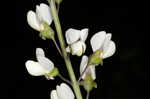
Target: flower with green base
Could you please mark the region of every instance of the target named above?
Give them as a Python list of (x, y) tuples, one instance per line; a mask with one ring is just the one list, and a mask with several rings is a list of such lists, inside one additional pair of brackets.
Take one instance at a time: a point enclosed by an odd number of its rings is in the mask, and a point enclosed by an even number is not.
[(92, 47), (93, 53), (90, 57), (89, 63), (92, 64), (97, 65), (102, 64), (103, 61), (102, 60), (107, 58), (111, 56), (115, 53), (116, 49), (116, 47), (115, 43), (111, 40), (111, 35), (112, 37), (111, 33), (107, 33), (107, 35), (105, 31), (102, 31), (97, 33), (93, 36), (92, 37), (90, 41)]
[(59, 74), (57, 73), (59, 73), (57, 68), (55, 66), (54, 68), (54, 63), (52, 61), (45, 57), (45, 53), (44, 53), (43, 49), (39, 48), (36, 49), (36, 54), (37, 62), (35, 61), (29, 60), (25, 63), (27, 70), (29, 73), (30, 74), (33, 76), (46, 76), (46, 78), (53, 79), (55, 79), (53, 78)]
[(45, 40), (46, 38), (49, 39), (54, 37), (54, 31), (52, 30), (53, 29), (48, 26), (51, 25), (53, 19), (51, 13), (49, 6), (43, 3), (40, 3), (42, 4), (36, 6), (36, 12), (32, 11), (33, 10), (28, 11), (27, 16), (27, 21), (30, 26), (34, 29), (40, 32), (40, 36), (43, 37), (41, 38)]
[(67, 43), (69, 45), (66, 49), (67, 52), (72, 54), (73, 55), (81, 56), (85, 51), (86, 49), (85, 39), (86, 41), (88, 34), (88, 29), (77, 30), (75, 29), (70, 28), (70, 30), (69, 28), (66, 32), (66, 36), (65, 34)]
[(71, 89), (67, 84), (63, 83), (59, 86), (59, 85), (56, 86), (56, 90), (52, 90), (51, 93), (50, 97), (51, 95), (51, 99), (74, 99), (75, 98), (73, 93)]

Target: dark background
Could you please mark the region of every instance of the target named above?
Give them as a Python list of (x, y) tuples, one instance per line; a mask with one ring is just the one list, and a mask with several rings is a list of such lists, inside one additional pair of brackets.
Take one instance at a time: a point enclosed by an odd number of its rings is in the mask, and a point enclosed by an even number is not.
[[(147, 6), (143, 3), (123, 1), (117, 2), (113, 2), (101, 0), (64, 0), (60, 7), (60, 12), (59, 14), (62, 27), (63, 33), (69, 28), (81, 29), (85, 28), (89, 28), (89, 35), (87, 41), (86, 40), (87, 46), (86, 55), (90, 55), (92, 52), (90, 45), (90, 38), (96, 33), (102, 30), (112, 33), (112, 40), (115, 41), (117, 49), (115, 55), (109, 58), (104, 60), (104, 65), (97, 67), (97, 77), (96, 81), (98, 85), (98, 88), (92, 91), (91, 94), (90, 99), (148, 99), (149, 90), (148, 71), (149, 73), (148, 65), (145, 63), (150, 60), (147, 57), (148, 51), (146, 51), (146, 37), (148, 33), (147, 31), (148, 25), (148, 15), (149, 11)], [(4, 54), (4, 58), (9, 65), (5, 67), (9, 68), (9, 72), (4, 79), (6, 79), (8, 98), (11, 99), (13, 96), (17, 99), (49, 99), (50, 91), (56, 87), (56, 84), (60, 84), (62, 81), (58, 77), (53, 81), (48, 81), (43, 77), (34, 77), (29, 75), (26, 70), (24, 64), (28, 59), (36, 60), (35, 53), (35, 48), (39, 47), (43, 48), (46, 54), (46, 56), (52, 60), (58, 68), (61, 68), (60, 71), (66, 78), (68, 78), (64, 62), (63, 61), (52, 42), (48, 40), (44, 41), (39, 37), (39, 33), (34, 30), (27, 25), (26, 15), (29, 10), (35, 10), (35, 5), (42, 3), (47, 3), (46, 0), (16, 0), (16, 33), (13, 34), (9, 32), (9, 33), (5, 35), (9, 35), (7, 40), (1, 36), (3, 42), (2, 49), (7, 51), (7, 55)], [(71, 56), (72, 63), (75, 70), (76, 75), (79, 76), (78, 68), (80, 63), (81, 57)], [(82, 87), (81, 89), (85, 97), (85, 93)], [(55, 24), (52, 24), (53, 29)]]

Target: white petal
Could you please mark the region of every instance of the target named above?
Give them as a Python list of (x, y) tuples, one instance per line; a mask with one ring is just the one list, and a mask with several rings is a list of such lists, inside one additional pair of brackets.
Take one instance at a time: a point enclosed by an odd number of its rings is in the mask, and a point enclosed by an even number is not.
[(46, 72), (47, 74), (47, 70), (44, 68), (42, 67), (44, 66), (40, 66), (42, 65), (37, 62), (35, 62), (30, 60), (25, 63), (27, 70), (29, 73), (30, 74), (34, 76), (41, 76), (45, 74)]
[(112, 35), (109, 33), (107, 34), (106, 35), (106, 36), (102, 49), (103, 52), (106, 51), (111, 40)]
[(57, 95), (57, 94), (56, 90), (52, 90), (51, 93), (51, 99), (59, 99)]
[(90, 41), (92, 48), (93, 52), (94, 52), (102, 47), (103, 44), (106, 36), (106, 32), (104, 31), (100, 31), (102, 32), (99, 32), (93, 35)]
[(66, 52), (70, 53), (70, 48), (69, 45), (66, 49)]
[(45, 54), (42, 48), (36, 48), (36, 57), (45, 57)]
[(68, 44), (71, 44), (77, 41), (78, 39), (79, 41), (80, 35), (79, 33), (81, 32), (79, 30), (73, 29), (71, 28), (67, 30), (65, 36), (66, 36), (66, 40)]
[(30, 26), (34, 29), (38, 31), (40, 31), (40, 25), (38, 19), (37, 21), (37, 16), (36, 16), (35, 12), (32, 11), (28, 11), (27, 16), (27, 21)]
[(40, 11), (41, 13), (40, 8), (40, 6), (38, 5), (36, 5), (36, 14), (37, 18), (40, 23), (42, 22), (42, 17)]
[(102, 55), (103, 59), (107, 58), (111, 56), (115, 53), (116, 49), (115, 43), (112, 41), (111, 40), (107, 47), (107, 50), (103, 51), (103, 57)]
[(82, 43), (82, 48), (83, 52), (82, 52), (83, 54), (86, 50), (86, 45), (83, 41)]
[(43, 21), (46, 22), (49, 26), (52, 22), (52, 17), (51, 12), (49, 6), (43, 3), (41, 3), (40, 6), (36, 6), (36, 12), (40, 20), (41, 21)]
[(47, 73), (51, 72), (54, 68), (54, 65), (52, 61), (45, 57), (37, 57), (38, 62), (44, 67), (42, 68), (45, 68), (48, 72)]
[(76, 55), (80, 56), (85, 52), (86, 48), (86, 46), (84, 42), (80, 41), (77, 42), (72, 44), (71, 47), (71, 51), (72, 55)]
[[(80, 76), (86, 67), (88, 63), (88, 57), (84, 55), (82, 58), (80, 65)], [(84, 73), (82, 77), (82, 79), (84, 79), (86, 75), (86, 73)]]
[(56, 88), (59, 99), (74, 99), (74, 95), (70, 87), (64, 83), (63, 83), (59, 86), (57, 86), (57, 90)]
[(87, 29), (82, 29), (80, 33), (80, 38), (84, 43), (87, 38), (88, 34), (88, 29), (86, 28)]
[(90, 68), (92, 79), (95, 80), (96, 79), (95, 66), (89, 66)]

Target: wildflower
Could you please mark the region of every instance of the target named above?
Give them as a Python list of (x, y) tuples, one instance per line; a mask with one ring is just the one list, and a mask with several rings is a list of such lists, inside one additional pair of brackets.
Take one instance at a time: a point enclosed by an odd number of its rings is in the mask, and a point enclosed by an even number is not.
[(40, 32), (40, 36), (44, 39), (48, 38), (52, 38), (54, 34), (54, 32), (49, 26), (52, 22), (53, 19), (51, 13), (50, 8), (48, 7), (49, 6), (43, 3), (40, 3), (42, 4), (36, 6), (36, 12), (32, 11), (33, 10), (28, 11), (27, 16), (27, 21), (30, 26), (34, 29)]
[(65, 34), (67, 43), (69, 45), (66, 49), (67, 52), (72, 54), (73, 55), (81, 56), (85, 51), (86, 49), (85, 39), (86, 41), (88, 34), (88, 29), (77, 30), (75, 29), (70, 28), (70, 30), (69, 28), (66, 32), (66, 36)]
[(74, 99), (74, 95), (71, 89), (67, 84), (63, 83), (59, 86), (57, 84), (56, 90), (52, 90), (51, 93), (51, 99)]
[(105, 31), (102, 31), (97, 33), (92, 37), (90, 42), (91, 42), (92, 49), (94, 53), (93, 54), (92, 56), (91, 54), (90, 61), (91, 63), (97, 65), (100, 63), (102, 63), (102, 60), (107, 58), (111, 56), (115, 53), (116, 49), (115, 43), (111, 40), (112, 35), (110, 34), (112, 33), (107, 33), (107, 35)]
[(44, 53), (43, 49), (39, 48), (36, 49), (36, 54), (37, 62), (30, 60), (29, 60), (25, 63), (27, 70), (29, 73), (30, 74), (33, 76), (43, 76), (43, 75), (50, 78), (50, 79), (54, 79), (54, 75), (55, 77), (58, 73), (58, 72), (57, 68), (54, 67), (54, 63), (52, 61), (45, 57), (45, 53)]

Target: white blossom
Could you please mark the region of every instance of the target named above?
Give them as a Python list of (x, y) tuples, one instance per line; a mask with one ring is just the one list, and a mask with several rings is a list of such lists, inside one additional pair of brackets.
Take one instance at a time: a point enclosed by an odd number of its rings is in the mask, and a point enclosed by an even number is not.
[[(82, 75), (82, 79), (84, 79), (88, 73), (90, 73), (93, 80), (95, 80), (96, 79), (95, 66), (94, 65), (90, 65), (88, 66), (88, 57), (84, 55), (84, 56), (82, 56), (82, 59), (80, 64), (80, 75)], [(85, 69), (87, 70), (84, 72)], [(84, 72), (83, 76), (82, 74)], [(86, 67), (88, 68), (86, 69)], [(88, 67), (87, 66), (88, 66)]]
[(66, 36), (65, 34), (67, 43), (69, 45), (66, 49), (67, 52), (72, 54), (73, 55), (81, 56), (85, 51), (86, 50), (86, 46), (85, 42), (87, 38), (88, 34), (88, 29), (87, 28), (80, 30), (78, 30), (70, 28), (70, 30), (69, 28), (66, 32)]
[[(52, 61), (45, 57), (45, 55), (43, 49), (39, 48), (36, 49), (36, 54), (37, 62), (32, 60), (30, 60), (26, 61), (25, 65), (26, 65), (27, 70), (29, 73), (30, 74), (34, 76), (42, 76), (46, 74), (51, 72), (54, 68), (54, 65)], [(53, 79), (53, 77), (50, 78)]]
[(95, 51), (100, 50), (101, 52), (100, 57), (103, 59), (107, 58), (111, 56), (115, 53), (116, 49), (116, 45), (115, 45), (114, 41), (111, 40), (111, 35), (112, 37), (111, 33), (107, 33), (107, 35), (105, 31), (100, 31), (102, 32), (99, 32), (92, 36), (90, 43), (91, 42), (92, 49), (94, 53)]
[(33, 10), (28, 11), (27, 16), (27, 21), (30, 26), (34, 29), (38, 31), (43, 31), (44, 29), (43, 22), (46, 22), (49, 26), (51, 24), (53, 19), (51, 14), (50, 7), (47, 5), (43, 3), (41, 3), (41, 4), (36, 6), (36, 12), (32, 11)]
[(59, 85), (56, 86), (56, 90), (52, 90), (51, 93), (51, 99), (74, 99), (75, 97), (71, 89), (67, 84), (63, 83), (59, 86)]

